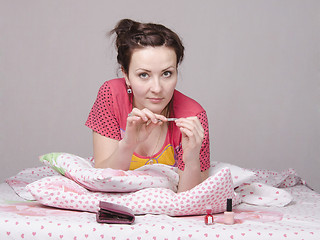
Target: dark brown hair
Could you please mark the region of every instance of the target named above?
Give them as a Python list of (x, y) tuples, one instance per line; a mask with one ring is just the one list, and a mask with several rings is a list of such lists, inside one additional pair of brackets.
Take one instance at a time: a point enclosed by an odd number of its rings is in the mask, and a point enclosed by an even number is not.
[(165, 46), (171, 48), (175, 51), (177, 59), (177, 66), (183, 60), (184, 54), (184, 47), (178, 35), (171, 30), (162, 25), (158, 24), (148, 23), (142, 23), (138, 22), (128, 19), (121, 19), (118, 23), (114, 29), (110, 33), (110, 35), (116, 33), (116, 46), (118, 54), (117, 56), (117, 60), (120, 65), (125, 73), (128, 74), (130, 62), (133, 50), (149, 46), (155, 47), (160, 46)]

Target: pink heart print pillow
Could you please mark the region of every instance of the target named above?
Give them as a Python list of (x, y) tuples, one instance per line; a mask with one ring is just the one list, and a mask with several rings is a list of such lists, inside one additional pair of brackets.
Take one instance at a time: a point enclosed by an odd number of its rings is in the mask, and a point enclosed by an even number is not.
[(93, 212), (97, 212), (99, 208), (99, 201), (105, 201), (122, 205), (132, 209), (134, 214), (166, 214), (172, 216), (194, 215), (205, 214), (207, 205), (211, 206), (213, 213), (218, 213), (226, 210), (226, 198), (233, 198), (233, 204), (238, 204), (241, 200), (234, 192), (230, 169), (228, 168), (223, 168), (220, 171), (192, 189), (186, 192), (176, 193), (170, 189), (166, 188), (147, 188), (132, 192), (115, 193), (109, 192), (92, 192), (81, 186), (72, 180), (61, 176), (53, 176), (41, 179), (26, 186), (26, 188), (32, 194), (36, 200), (45, 205), (60, 208)]

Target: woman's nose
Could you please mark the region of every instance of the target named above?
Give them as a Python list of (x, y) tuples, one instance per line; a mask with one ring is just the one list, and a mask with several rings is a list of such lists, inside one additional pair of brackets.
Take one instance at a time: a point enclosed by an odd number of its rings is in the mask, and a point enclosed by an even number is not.
[(160, 79), (158, 78), (154, 78), (151, 84), (151, 88), (150, 88), (152, 92), (156, 92), (156, 93), (160, 92), (162, 88)]

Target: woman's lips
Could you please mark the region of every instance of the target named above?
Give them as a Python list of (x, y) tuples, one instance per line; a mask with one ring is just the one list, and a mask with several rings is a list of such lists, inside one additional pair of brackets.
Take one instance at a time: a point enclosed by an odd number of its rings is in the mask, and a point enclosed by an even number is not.
[(155, 103), (159, 103), (164, 99), (162, 98), (148, 98), (150, 102)]

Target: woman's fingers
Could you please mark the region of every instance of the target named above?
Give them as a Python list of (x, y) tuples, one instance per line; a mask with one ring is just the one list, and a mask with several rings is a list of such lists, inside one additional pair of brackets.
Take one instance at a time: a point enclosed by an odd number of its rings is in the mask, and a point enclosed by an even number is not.
[(198, 118), (196, 117), (190, 117), (188, 118), (181, 118), (176, 121), (176, 125), (179, 127), (182, 134), (182, 143), (183, 147), (185, 150), (190, 149), (196, 149), (200, 150), (204, 137), (204, 131), (202, 126)]
[(126, 138), (131, 140), (134, 139), (137, 143), (142, 141), (148, 138), (149, 134), (153, 131), (154, 128), (163, 124), (163, 123), (166, 119), (167, 118), (161, 115), (155, 114), (148, 109), (138, 110), (140, 109), (134, 108), (133, 109), (129, 115), (128, 113), (126, 132)]
[(198, 118), (196, 117), (190, 117), (188, 118), (180, 118), (180, 119), (176, 121), (177, 126), (181, 128), (182, 128), (183, 132), (189, 137), (194, 137), (198, 140), (201, 140), (202, 142), (204, 135), (204, 130)]
[(145, 108), (141, 110), (136, 108), (133, 108), (133, 109), (129, 115), (129, 117), (133, 116), (137, 116), (141, 118), (143, 121), (148, 123), (153, 122), (154, 124), (158, 124), (161, 121), (166, 121), (166, 117), (165, 117), (162, 115), (156, 114), (150, 111), (149, 109)]
[(198, 118), (196, 117), (189, 117), (191, 118), (186, 118), (191, 120), (194, 125), (195, 123), (195, 128), (197, 131), (199, 135), (202, 139), (204, 136), (204, 130)]

